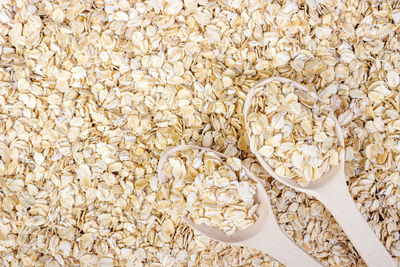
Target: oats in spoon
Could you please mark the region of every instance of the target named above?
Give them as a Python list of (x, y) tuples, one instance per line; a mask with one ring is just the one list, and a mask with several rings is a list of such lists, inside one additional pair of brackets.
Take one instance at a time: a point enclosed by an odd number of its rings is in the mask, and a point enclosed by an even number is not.
[(272, 81), (263, 86), (255, 89), (249, 114), (246, 121), (249, 133), (251, 151), (262, 156), (273, 169), (277, 175), (293, 179), (305, 187), (312, 181), (319, 179), (329, 170), (331, 165), (338, 165), (343, 151), (335, 132), (335, 121), (328, 105), (319, 102), (315, 93), (304, 90), (291, 83), (282, 83), (278, 81)]
[(204, 223), (222, 230), (228, 234), (232, 234), (237, 230), (242, 230), (250, 226), (255, 222), (257, 205), (254, 202), (254, 196), (256, 192), (255, 182), (248, 178), (242, 166), (241, 160), (237, 158), (224, 158), (211, 151), (193, 148), (189, 148), (177, 152), (164, 163), (164, 173), (169, 179), (170, 191), (170, 195), (169, 199), (173, 202), (173, 207), (181, 212), (180, 215), (185, 215), (198, 224)]

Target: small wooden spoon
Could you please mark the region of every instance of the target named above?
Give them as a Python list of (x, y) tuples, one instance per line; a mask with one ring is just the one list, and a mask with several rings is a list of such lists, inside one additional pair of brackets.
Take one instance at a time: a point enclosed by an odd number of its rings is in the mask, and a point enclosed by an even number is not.
[[(257, 218), (254, 224), (246, 229), (234, 232), (232, 235), (228, 235), (223, 231), (214, 227), (203, 224), (197, 224), (187, 217), (183, 216), (184, 221), (186, 221), (190, 227), (204, 235), (214, 240), (235, 245), (258, 249), (270, 255), (287, 266), (292, 267), (297, 267), (301, 266), (308, 267), (320, 267), (321, 265), (293, 242), (289, 238), (279, 227), (272, 210), (268, 196), (263, 186), (255, 175), (247, 168), (243, 167), (251, 180), (255, 181), (257, 189), (255, 197), (255, 203), (259, 203), (257, 210), (256, 209)], [(212, 152), (222, 158), (227, 158), (227, 156), (213, 150), (205, 148), (189, 145), (181, 145), (169, 149), (161, 155), (158, 166), (158, 177), (161, 182), (166, 182), (167, 180), (164, 170), (164, 164), (175, 152), (189, 148), (193, 148)]]
[[(277, 175), (273, 169), (257, 151), (252, 151), (256, 156), (263, 168), (274, 178), (280, 182), (301, 192), (304, 192), (313, 196), (321, 202), (329, 210), (348, 237), (368, 266), (375, 267), (397, 266), (393, 259), (372, 230), (361, 214), (349, 192), (346, 182), (347, 178), (344, 171), (344, 155), (339, 165), (332, 166), (329, 172), (325, 173), (321, 179), (312, 182), (306, 187), (299, 185), (296, 181)], [(282, 83), (290, 83), (297, 88), (308, 91), (306, 87), (286, 78), (278, 77), (273, 77), (263, 80), (253, 85), (247, 95), (244, 107), (245, 124), (247, 128), (247, 118), (252, 102), (254, 95), (255, 89), (263, 86), (272, 81), (278, 81)], [(335, 130), (341, 146), (344, 148), (344, 138), (339, 124), (336, 120)], [(246, 134), (250, 135), (248, 129)]]

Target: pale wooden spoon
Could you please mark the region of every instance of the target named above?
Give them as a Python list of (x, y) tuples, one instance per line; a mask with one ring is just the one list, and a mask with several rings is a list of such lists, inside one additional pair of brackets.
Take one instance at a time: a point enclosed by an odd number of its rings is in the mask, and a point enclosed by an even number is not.
[[(293, 242), (289, 238), (279, 227), (272, 210), (268, 196), (263, 186), (255, 175), (251, 171), (244, 167), (247, 174), (250, 179), (256, 182), (256, 188), (255, 203), (259, 204), (256, 212), (257, 218), (254, 224), (246, 229), (234, 232), (232, 235), (228, 235), (223, 231), (214, 227), (203, 224), (197, 224), (187, 217), (182, 215), (184, 221), (186, 221), (190, 227), (204, 235), (214, 240), (235, 245), (258, 249), (268, 254), (289, 267), (297, 267), (302, 266), (306, 267), (323, 266), (315, 260)], [(227, 158), (227, 156), (213, 150), (196, 146), (188, 145), (181, 145), (169, 149), (161, 155), (158, 166), (158, 177), (161, 182), (166, 182), (167, 180), (164, 170), (164, 164), (175, 152), (189, 148), (199, 149), (212, 152), (222, 158)]]
[[(263, 168), (274, 178), (280, 182), (301, 192), (304, 192), (313, 196), (321, 202), (329, 210), (348, 237), (360, 255), (364, 260), (368, 266), (375, 267), (397, 266), (395, 262), (370, 227), (361, 214), (349, 192), (346, 182), (347, 178), (344, 171), (344, 154), (339, 165), (331, 166), (330, 171), (323, 175), (321, 179), (311, 182), (308, 186), (304, 187), (300, 185), (295, 181), (291, 179), (277, 175), (273, 169), (257, 151), (252, 151), (256, 156)], [(289, 79), (281, 77), (272, 77), (260, 81), (251, 87), (247, 95), (244, 107), (244, 112), (245, 124), (247, 128), (247, 118), (254, 95), (255, 89), (263, 86), (272, 81), (278, 81), (282, 83), (290, 83), (297, 88), (308, 91), (306, 87)], [(339, 124), (336, 119), (335, 131), (341, 145), (344, 149), (344, 138)], [(246, 129), (249, 139), (251, 133)]]

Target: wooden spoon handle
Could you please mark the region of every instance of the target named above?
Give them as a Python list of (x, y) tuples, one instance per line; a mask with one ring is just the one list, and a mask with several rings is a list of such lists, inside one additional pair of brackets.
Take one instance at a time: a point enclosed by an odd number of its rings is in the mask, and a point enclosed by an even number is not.
[(364, 260), (368, 266), (374, 267), (376, 266), (383, 267), (387, 267), (391, 266), (396, 267), (397, 265), (376, 235), (362, 216), (347, 188), (345, 175), (342, 170), (338, 175), (331, 180), (332, 182), (330, 186), (318, 191), (315, 195), (325, 206), (329, 210), (348, 237), (360, 255)]
[(288, 267), (319, 267), (323, 266), (319, 263), (302, 249), (298, 246), (282, 231), (276, 221), (272, 219), (266, 221), (266, 225), (260, 233), (250, 242), (252, 243), (247, 246), (256, 248), (273, 257)]

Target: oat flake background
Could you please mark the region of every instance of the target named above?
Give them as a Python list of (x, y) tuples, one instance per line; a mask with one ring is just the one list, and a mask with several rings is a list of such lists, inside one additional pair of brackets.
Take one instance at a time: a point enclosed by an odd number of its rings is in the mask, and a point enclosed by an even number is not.
[(305, 85), (333, 108), (344, 131), (346, 142), (346, 172), (349, 176), (349, 190), (365, 218), (393, 257), (400, 263), (399, 219), (400, 203), (400, 95), (400, 1), (308, 0), (304, 1), (222, 0), (210, 2), (203, 0), (96, 1), (0, 0), (0, 265), (8, 266), (279, 266), (274, 259), (257, 251), (222, 244), (194, 234), (178, 216), (170, 215), (174, 208), (157, 180), (155, 172), (159, 156), (166, 148), (180, 144), (202, 145), (241, 159), (264, 180), (280, 225), (292, 239), (326, 266), (363, 266), (363, 262), (333, 218), (317, 200), (275, 182), (263, 172), (250, 153), (245, 133), (242, 109), (247, 90), (259, 79), (274, 76), (287, 77)]

